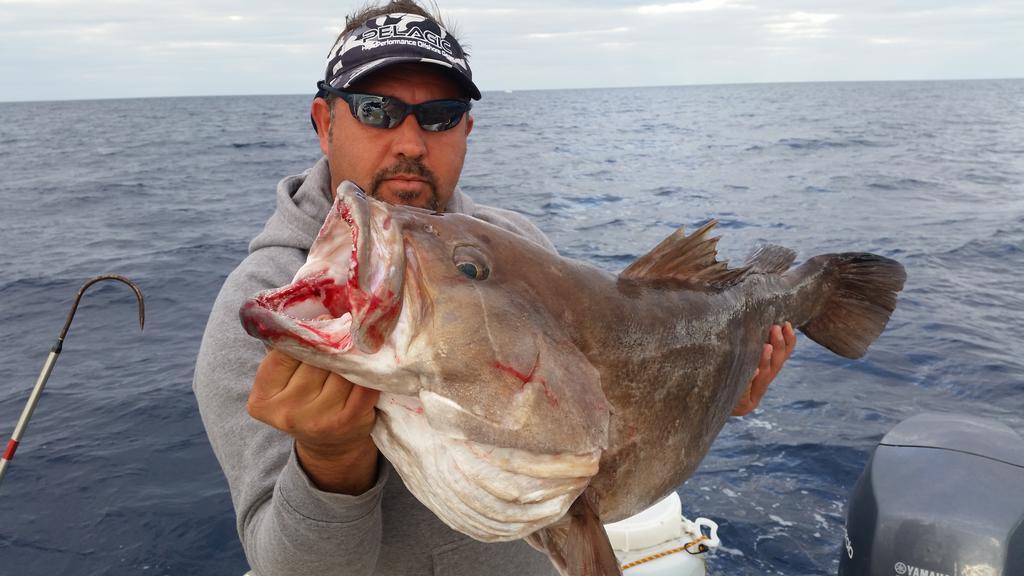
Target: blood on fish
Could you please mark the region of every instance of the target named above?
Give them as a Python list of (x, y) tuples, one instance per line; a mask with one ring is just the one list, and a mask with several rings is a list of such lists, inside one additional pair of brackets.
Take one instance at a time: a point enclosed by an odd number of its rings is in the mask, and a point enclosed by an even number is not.
[(321, 274), (303, 279), (285, 289), (269, 294), (258, 296), (256, 300), (263, 307), (277, 312), (281, 312), (295, 305), (313, 298), (318, 299), (330, 313), (334, 317), (339, 317), (349, 311), (348, 304), (348, 287), (337, 284), (333, 279), (326, 277), (325, 272)]
[(269, 294), (263, 294), (256, 297), (256, 300), (262, 307), (273, 310), (278, 311), (308, 299), (312, 294), (314, 284), (322, 279), (322, 275), (305, 279), (284, 289), (273, 292)]
[(370, 294), (358, 288), (358, 286), (349, 284), (350, 291), (349, 298), (353, 310), (358, 309), (367, 313), (373, 313), (383, 308), (387, 310), (395, 307), (395, 294), (390, 290), (382, 297), (375, 294)]
[(411, 407), (405, 403), (401, 402), (394, 398), (393, 398), (388, 402), (392, 405), (397, 406), (417, 415), (421, 415), (425, 413), (424, 409), (422, 405), (414, 407)]
[[(376, 317), (374, 322), (366, 327), (366, 333), (371, 339), (374, 346), (378, 347), (382, 345), (387, 336), (381, 329), (381, 325), (389, 325), (391, 321), (399, 313), (399, 306), (392, 299), (385, 311)], [(374, 302), (368, 313), (374, 311), (380, 307), (379, 302)], [(375, 297), (375, 301), (381, 300)]]
[(303, 327), (320, 337), (323, 341), (322, 343), (327, 345), (336, 349), (347, 349), (352, 347), (352, 336), (350, 331), (337, 335), (320, 330), (306, 323), (302, 323)]
[(542, 384), (544, 393), (550, 405), (557, 407), (559, 405), (559, 401), (557, 397), (550, 389), (546, 383), (542, 378), (539, 382)]
[(536, 365), (534, 367), (529, 374), (524, 374), (512, 367), (496, 361), (494, 367), (520, 380), (524, 386), (532, 380)]
[(425, 412), (422, 406), (414, 408), (408, 406), (404, 404), (397, 404), (401, 407), (410, 412), (421, 416)]
[(558, 398), (550, 389), (545, 380), (541, 378), (534, 380), (534, 376), (539, 362), (535, 363), (529, 374), (524, 374), (512, 367), (495, 360), (494, 367), (516, 378), (522, 382), (523, 388), (531, 382), (535, 382), (541, 385), (543, 389), (545, 397), (552, 406), (558, 406), (559, 402)]
[(351, 311), (349, 295), (349, 291), (346, 286), (334, 284), (333, 280), (330, 284), (324, 284), (321, 288), (320, 296), (325, 307), (333, 317), (337, 318), (341, 317), (344, 313)]
[(251, 333), (256, 332), (263, 338), (270, 341), (276, 341), (282, 338), (290, 338), (300, 343), (312, 347), (316, 344), (301, 336), (290, 331), (273, 328), (254, 318), (248, 317), (243, 317), (243, 324), (247, 332)]
[(352, 267), (350, 271), (350, 277), (356, 280), (358, 286), (359, 268), (359, 264), (357, 255), (359, 230), (352, 217), (351, 212), (347, 205), (343, 205), (341, 209), (342, 218), (349, 224), (352, 238), (352, 250), (351, 257)]

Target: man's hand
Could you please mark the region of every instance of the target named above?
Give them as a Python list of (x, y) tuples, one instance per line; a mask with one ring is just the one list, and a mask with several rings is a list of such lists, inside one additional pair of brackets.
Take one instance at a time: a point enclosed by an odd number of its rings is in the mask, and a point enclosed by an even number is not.
[(796, 336), (790, 323), (788, 321), (784, 327), (775, 324), (771, 329), (768, 342), (764, 346), (759, 365), (755, 371), (754, 376), (740, 401), (734, 408), (732, 415), (741, 416), (748, 414), (755, 409), (766, 392), (769, 384), (779, 372), (795, 347), (796, 341)]
[(294, 437), (298, 461), (317, 487), (325, 491), (349, 494), (360, 494), (372, 487), (376, 479), (377, 450), (370, 436), (376, 417), (375, 406), (380, 392), (352, 384), (338, 375), (296, 360), (278, 351), (270, 350), (257, 370), (246, 408), (251, 416)]

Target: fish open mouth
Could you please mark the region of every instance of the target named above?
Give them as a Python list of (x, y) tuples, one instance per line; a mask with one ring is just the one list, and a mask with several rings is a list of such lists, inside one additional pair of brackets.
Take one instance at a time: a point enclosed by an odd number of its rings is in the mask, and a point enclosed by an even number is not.
[(296, 346), (334, 353), (355, 351), (372, 354), (380, 349), (395, 325), (401, 310), (404, 258), (399, 227), (393, 223), (386, 204), (369, 200), (357, 186), (346, 181), (339, 189), (337, 198), (309, 252), (307, 263), (298, 271), (291, 285), (254, 296), (240, 308), (240, 317), (246, 332), (272, 345), (282, 345), (290, 351), (295, 351)]
[(301, 344), (323, 350), (346, 352), (353, 347), (352, 328), (353, 318), (348, 296), (348, 286), (339, 284), (325, 274), (299, 280), (281, 290), (263, 293), (245, 303), (240, 312), (243, 325), (247, 332), (266, 341), (275, 342), (285, 338), (294, 340)]

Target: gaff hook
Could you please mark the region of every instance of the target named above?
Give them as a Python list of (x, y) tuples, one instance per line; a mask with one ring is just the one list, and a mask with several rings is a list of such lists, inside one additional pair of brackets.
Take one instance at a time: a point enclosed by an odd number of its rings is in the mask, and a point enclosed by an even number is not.
[(125, 277), (117, 275), (101, 275), (88, 279), (79, 289), (63, 328), (48, 356), (27, 403), (3, 454), (0, 458), (0, 482), (1, 484), (9, 463), (13, 458), (29, 420), (33, 413), (46, 383), (57, 359), (62, 350), (64, 340), (67, 335), (81, 299), (85, 291), (95, 283), (106, 280), (113, 280), (121, 282), (129, 286), (133, 291), (138, 301), (139, 309), (139, 326), (143, 330), (145, 313), (143, 296), (138, 286)]

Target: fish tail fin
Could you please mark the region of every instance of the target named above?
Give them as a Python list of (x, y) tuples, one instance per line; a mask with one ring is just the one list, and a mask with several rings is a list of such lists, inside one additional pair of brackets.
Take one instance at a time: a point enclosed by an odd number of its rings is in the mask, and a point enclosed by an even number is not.
[(596, 511), (596, 505), (588, 489), (577, 498), (562, 521), (537, 531), (527, 537), (527, 541), (536, 548), (547, 553), (552, 562), (563, 576), (622, 576), (621, 568), (604, 528)]
[(868, 253), (843, 253), (821, 256), (811, 259), (826, 270), (827, 277), (826, 284), (832, 288), (818, 314), (800, 327), (801, 331), (813, 340), (839, 355), (849, 358), (858, 358), (864, 355), (868, 347), (883, 331), (895, 307), (898, 292), (902, 289), (906, 278), (906, 272), (901, 264), (888, 258)]

